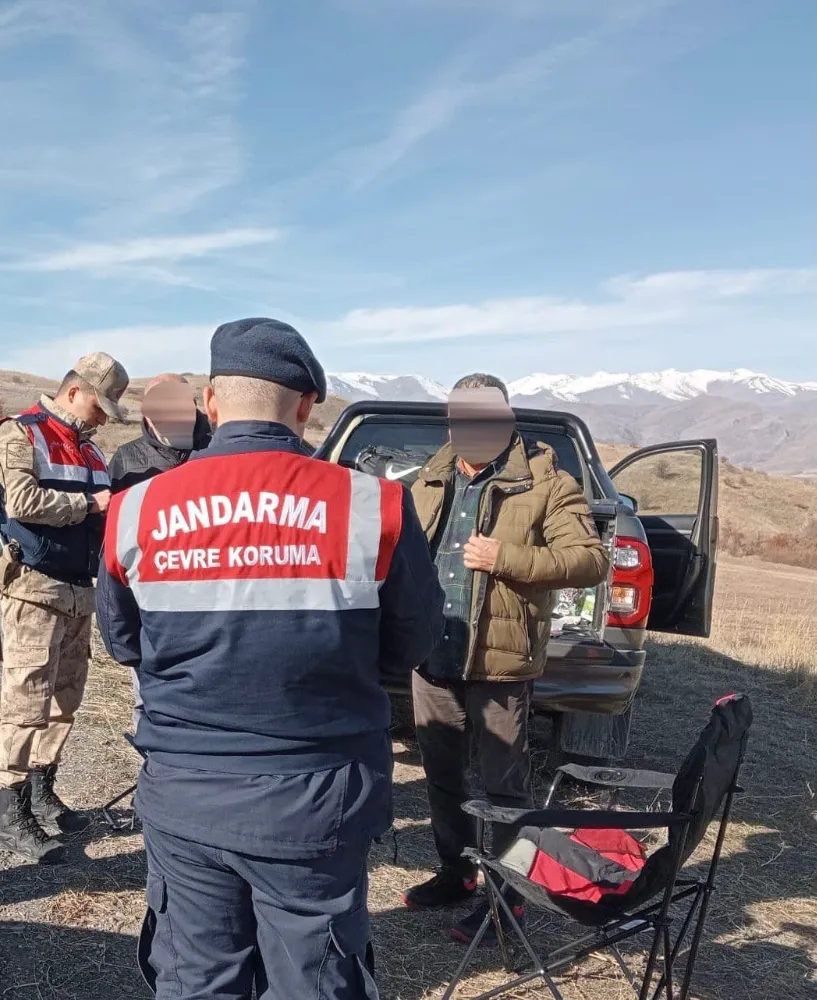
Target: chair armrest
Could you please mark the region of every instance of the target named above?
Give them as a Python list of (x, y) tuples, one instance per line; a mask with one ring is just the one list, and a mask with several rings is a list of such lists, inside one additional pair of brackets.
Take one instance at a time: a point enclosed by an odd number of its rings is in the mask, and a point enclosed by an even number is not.
[(575, 764), (567, 764), (558, 768), (558, 772), (588, 784), (614, 788), (671, 789), (675, 779), (675, 775), (656, 771), (619, 768), (606, 768), (595, 766), (583, 766)]
[(571, 829), (580, 827), (594, 829), (638, 829), (667, 828), (689, 822), (690, 814), (667, 812), (639, 812), (603, 810), (568, 810), (558, 809), (526, 810), (497, 807), (481, 800), (470, 800), (462, 805), (463, 811), (484, 821), (510, 826), (535, 826), (543, 828), (564, 828)]

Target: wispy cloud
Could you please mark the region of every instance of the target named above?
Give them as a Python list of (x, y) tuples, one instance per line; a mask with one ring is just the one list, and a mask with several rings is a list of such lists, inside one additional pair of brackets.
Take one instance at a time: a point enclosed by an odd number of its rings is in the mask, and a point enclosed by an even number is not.
[(116, 243), (80, 243), (58, 252), (33, 257), (17, 264), (15, 269), (38, 272), (86, 271), (108, 270), (117, 266), (161, 261), (170, 262), (205, 256), (214, 252), (275, 242), (282, 235), (278, 229), (257, 229), (249, 228), (181, 236), (142, 238)]
[[(541, 85), (550, 77), (590, 55), (614, 32), (638, 21), (668, 4), (671, 0), (631, 0), (621, 4), (591, 4), (584, 10), (574, 5), (572, 11), (591, 15), (591, 24), (575, 36), (548, 46), (515, 61), (497, 73), (481, 78), (469, 79), (459, 60), (444, 70), (428, 89), (396, 114), (386, 135), (345, 155), (349, 163), (352, 189), (359, 190), (396, 165), (424, 140), (442, 130), (467, 109), (495, 102), (507, 102), (534, 85)], [(537, 4), (522, 2), (518, 8), (526, 13), (532, 13)]]
[(216, 325), (186, 324), (173, 325), (143, 324), (123, 327), (113, 327), (87, 330), (52, 338), (46, 337), (36, 343), (27, 343), (4, 351), (3, 367), (19, 371), (30, 372), (53, 378), (60, 378), (81, 356), (92, 351), (106, 350), (118, 358), (132, 377), (168, 370), (202, 372), (208, 370), (210, 341)]
[[(547, 338), (549, 357), (561, 343), (573, 357), (578, 343), (586, 353), (601, 347), (609, 355), (611, 341), (620, 344), (633, 339), (640, 349), (680, 330), (704, 335), (751, 323), (762, 297), (777, 297), (774, 309), (786, 299), (817, 293), (817, 267), (668, 272), (615, 278), (601, 284), (597, 297), (582, 299), (551, 297), (505, 298), (435, 307), (412, 306), (380, 309), (356, 309), (331, 322), (275, 311), (271, 313), (297, 326), (320, 355), (339, 358), (346, 369), (373, 370), (372, 355), (390, 346), (486, 341), (501, 343), (503, 364), (521, 355), (530, 365), (530, 346), (520, 347), (526, 339)], [(145, 324), (84, 330), (77, 333), (43, 334), (37, 342), (18, 343), (4, 352), (3, 367), (59, 378), (84, 352), (103, 349), (119, 357), (133, 376), (150, 374), (158, 370), (206, 372), (209, 359), (209, 342), (215, 327), (227, 317), (214, 317), (212, 324)], [(422, 372), (436, 377), (431, 359)], [(795, 333), (800, 338), (803, 327), (797, 321)]]
[(90, 4), (82, 0), (19, 0), (6, 14), (0, 38), (8, 64), (24, 66), (38, 57), (38, 45), (58, 44), (61, 58), (45, 60), (41, 77), (23, 90), (8, 82), (0, 87), (0, 128), (5, 139), (0, 184), (25, 190), (44, 190), (76, 201), (78, 220), (88, 226), (132, 228), (151, 218), (188, 213), (208, 197), (240, 180), (244, 154), (233, 116), (240, 93), (243, 43), (248, 23), (249, 0), (208, 0), (191, 13), (186, 5), (168, 5), (155, 0), (112, 0), (104, 4)]
[(490, 101), (507, 100), (517, 91), (533, 84), (571, 60), (579, 57), (594, 46), (595, 38), (587, 36), (553, 46), (518, 61), (502, 73), (482, 80), (466, 80), (461, 69), (450, 70), (426, 91), (397, 114), (388, 133), (382, 138), (347, 155), (351, 168), (352, 189), (359, 190), (396, 165), (421, 142), (453, 121), (457, 115), (469, 107)]
[(754, 295), (771, 294), (775, 295), (817, 292), (817, 270), (810, 268), (756, 268), (739, 270), (722, 269), (677, 271), (659, 273), (640, 278), (621, 276), (611, 279), (604, 284), (604, 289), (614, 295), (626, 298), (655, 298), (672, 299), (693, 297), (705, 297), (717, 299), (737, 298)]
[(356, 309), (326, 327), (326, 332), (359, 344), (405, 344), (496, 336), (510, 338), (523, 336), (592, 334), (618, 330), (660, 329), (709, 320), (726, 300), (749, 299), (762, 295), (786, 296), (813, 293), (817, 288), (817, 268), (695, 271), (658, 273), (638, 279), (631, 277), (609, 279), (602, 287), (602, 295), (595, 299), (568, 299), (553, 297), (502, 298), (475, 304), (459, 304), (437, 307), (406, 307), (375, 309)]

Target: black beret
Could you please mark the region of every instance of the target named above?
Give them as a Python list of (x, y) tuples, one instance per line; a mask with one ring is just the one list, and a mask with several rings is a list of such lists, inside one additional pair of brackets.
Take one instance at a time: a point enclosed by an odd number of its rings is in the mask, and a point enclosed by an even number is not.
[(270, 381), (304, 393), (318, 392), (317, 403), (323, 403), (326, 397), (326, 378), (322, 367), (301, 335), (288, 324), (270, 318), (249, 318), (226, 323), (218, 327), (211, 340), (211, 376), (242, 376)]

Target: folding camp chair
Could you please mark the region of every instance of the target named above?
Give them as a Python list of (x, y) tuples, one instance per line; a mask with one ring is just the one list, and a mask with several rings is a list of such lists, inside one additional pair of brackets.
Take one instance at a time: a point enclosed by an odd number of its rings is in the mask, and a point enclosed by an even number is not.
[[(709, 721), (676, 776), (649, 771), (568, 766), (560, 768), (547, 802), (564, 775), (605, 788), (672, 789), (672, 811), (630, 811), (567, 809), (518, 810), (494, 807), (483, 801), (468, 801), (462, 808), (477, 819), (478, 849), (467, 852), (483, 873), (490, 909), (442, 1000), (452, 998), (490, 925), (494, 923), (505, 970), (516, 978), (473, 999), (486, 1000), (540, 979), (556, 1000), (564, 1000), (552, 976), (592, 952), (609, 949), (640, 999), (687, 1000), (729, 818), (753, 714), (748, 697), (732, 694), (716, 702)], [(565, 915), (594, 930), (577, 941), (539, 957), (505, 896), (510, 887), (532, 906)], [(681, 870), (718, 815), (721, 823), (705, 875), (684, 877)], [(618, 945), (641, 934), (652, 935), (649, 956), (641, 982), (626, 961)], [(515, 843), (498, 858), (484, 852), (485, 823), (512, 825), (517, 831)], [(668, 829), (668, 843), (648, 856), (644, 845), (627, 831), (657, 830)], [(527, 973), (511, 962), (506, 930), (514, 931), (534, 969)], [(675, 968), (691, 929), (692, 938), (679, 993), (675, 987)], [(671, 905), (684, 902), (686, 912), (673, 941)], [(656, 989), (650, 993), (660, 963), (662, 967)]]
[[(117, 805), (135, 792), (137, 785), (134, 783), (103, 806), (102, 813), (107, 824), (114, 830), (134, 829), (136, 817), (133, 810), (129, 819), (119, 820), (114, 817), (112, 810)], [(134, 743), (134, 736), (126, 732), (123, 736), (125, 740), (140, 756), (144, 761), (147, 755)]]

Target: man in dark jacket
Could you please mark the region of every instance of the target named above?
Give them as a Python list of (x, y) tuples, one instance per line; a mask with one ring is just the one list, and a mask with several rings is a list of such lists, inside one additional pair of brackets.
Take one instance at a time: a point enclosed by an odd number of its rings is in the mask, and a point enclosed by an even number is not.
[[(119, 447), (113, 456), (109, 466), (112, 493), (117, 493), (187, 461), (192, 451), (203, 450), (209, 444), (211, 433), (209, 421), (203, 413), (197, 410), (191, 450), (175, 448), (158, 430), (149, 417), (143, 417), (141, 436)], [(187, 380), (182, 376), (170, 373), (162, 373), (151, 380), (145, 388), (145, 398), (158, 385), (169, 382), (187, 384)]]
[[(204, 450), (211, 441), (210, 423), (204, 413), (195, 409), (195, 423), (192, 434), (192, 449), (174, 447), (170, 440), (143, 411), (142, 436), (119, 447), (113, 456), (109, 467), (112, 494), (116, 494), (186, 462), (193, 451)], [(132, 716), (132, 728), (135, 733), (143, 713), (138, 665), (132, 668), (134, 705)], [(148, 397), (157, 387), (170, 383), (188, 385), (187, 379), (183, 376), (171, 373), (163, 373), (154, 377), (145, 388), (144, 401), (148, 402)]]
[(148, 860), (147, 915), (140, 943), (140, 965), (158, 1000), (249, 996), (254, 979), (258, 997), (298, 1000), (377, 1000), (369, 935), (366, 862), (371, 840), (387, 832), (392, 820), (390, 706), (383, 679), (407, 680), (415, 664), (428, 658), (442, 634), (442, 593), (410, 493), (397, 484), (309, 457), (300, 444), (313, 405), (327, 395), (324, 371), (297, 330), (261, 317), (225, 324), (214, 334), (205, 407), (217, 429), (208, 448), (180, 467), (113, 498), (105, 536), (105, 561), (100, 571), (97, 614), (104, 645), (118, 662), (141, 664), (145, 713), (135, 740), (148, 757), (139, 777), (136, 807), (142, 819)]

